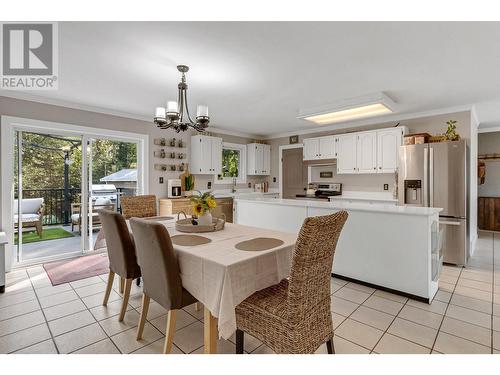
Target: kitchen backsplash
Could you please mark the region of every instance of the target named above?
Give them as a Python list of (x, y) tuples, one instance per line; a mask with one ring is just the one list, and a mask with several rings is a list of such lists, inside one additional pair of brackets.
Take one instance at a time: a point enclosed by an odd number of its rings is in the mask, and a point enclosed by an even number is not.
[[(325, 166), (313, 166), (309, 167), (309, 182), (320, 182), (327, 183), (334, 182), (343, 184), (342, 188), (345, 191), (367, 191), (374, 192), (383, 191), (384, 184), (388, 184), (389, 191), (392, 192), (394, 187), (395, 179), (394, 174), (351, 174), (353, 175), (345, 174), (337, 175), (335, 165), (327, 165)], [(332, 172), (332, 178), (320, 178), (320, 172)]]

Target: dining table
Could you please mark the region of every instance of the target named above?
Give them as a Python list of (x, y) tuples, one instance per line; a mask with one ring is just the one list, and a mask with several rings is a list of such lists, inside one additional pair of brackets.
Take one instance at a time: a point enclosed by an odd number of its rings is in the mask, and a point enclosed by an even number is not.
[[(160, 223), (167, 228), (177, 256), (183, 287), (204, 306), (204, 353), (210, 354), (217, 353), (217, 338), (229, 339), (236, 332), (236, 306), (254, 293), (278, 283), (290, 275), (293, 251), (297, 238), (296, 234), (230, 223), (225, 223), (223, 230), (199, 233), (187, 233), (178, 231), (175, 224), (178, 218), (176, 216), (146, 218)], [(95, 249), (105, 246), (104, 237), (100, 232), (97, 238)]]

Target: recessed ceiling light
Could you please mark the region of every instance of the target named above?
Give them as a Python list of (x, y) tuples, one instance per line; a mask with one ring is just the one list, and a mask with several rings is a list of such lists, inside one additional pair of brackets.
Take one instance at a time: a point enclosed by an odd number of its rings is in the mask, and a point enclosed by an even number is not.
[(313, 122), (317, 124), (322, 125), (346, 121), (350, 121), (362, 118), (382, 115), (394, 112), (395, 104), (388, 96), (382, 93), (372, 95), (349, 99), (326, 107), (318, 108), (306, 111), (302, 111), (298, 118)]

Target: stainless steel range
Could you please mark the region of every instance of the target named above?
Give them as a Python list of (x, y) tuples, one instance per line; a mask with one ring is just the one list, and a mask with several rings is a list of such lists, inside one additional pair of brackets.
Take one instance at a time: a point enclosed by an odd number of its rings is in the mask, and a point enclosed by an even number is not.
[(296, 198), (299, 199), (309, 199), (318, 200), (316, 199), (328, 200), (332, 196), (338, 196), (342, 194), (342, 183), (310, 183), (308, 186), (307, 193), (303, 195), (297, 195)]

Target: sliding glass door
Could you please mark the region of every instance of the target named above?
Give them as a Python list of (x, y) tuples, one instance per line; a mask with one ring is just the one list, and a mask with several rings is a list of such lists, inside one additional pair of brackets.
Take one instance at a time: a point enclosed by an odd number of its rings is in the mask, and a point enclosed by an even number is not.
[(102, 234), (98, 211), (104, 209), (121, 212), (121, 197), (142, 194), (143, 186), (140, 180), (143, 174), (138, 156), (143, 146), (140, 139), (136, 141), (129, 138), (111, 137), (62, 131), (43, 131), (39, 129), (14, 130), (13, 182), (14, 188), (12, 217), (14, 224), (14, 263), (25, 263), (47, 261), (105, 250), (105, 242)]
[(121, 198), (124, 196), (137, 195), (139, 190), (138, 177), (138, 164), (137, 159), (138, 143), (107, 137), (96, 137), (84, 136), (84, 141), (87, 145), (87, 167), (85, 179), (88, 183), (85, 189), (86, 198), (86, 210), (88, 210), (87, 230), (84, 236), (84, 252), (91, 252), (105, 248), (105, 242), (100, 229), (101, 225), (98, 214), (99, 210), (103, 209), (121, 212)]
[(79, 204), (82, 178), (81, 173), (82, 137), (69, 135), (48, 133), (21, 131), (16, 131), (14, 139), (14, 186), (13, 219), (15, 230), (14, 240), (16, 262), (27, 262), (41, 259), (58, 257), (69, 254), (78, 253), (82, 250), (73, 214), (74, 207)]

